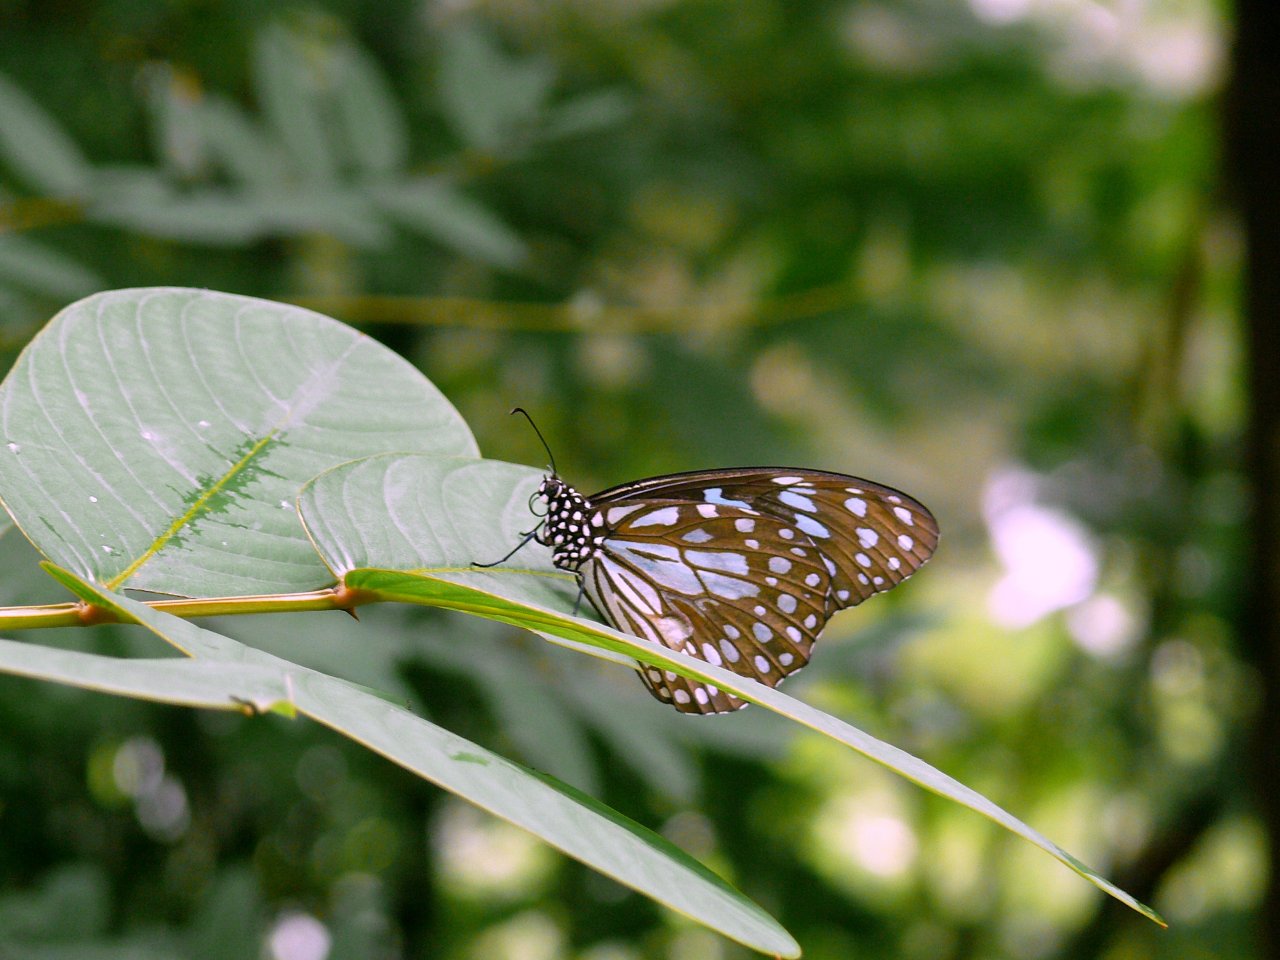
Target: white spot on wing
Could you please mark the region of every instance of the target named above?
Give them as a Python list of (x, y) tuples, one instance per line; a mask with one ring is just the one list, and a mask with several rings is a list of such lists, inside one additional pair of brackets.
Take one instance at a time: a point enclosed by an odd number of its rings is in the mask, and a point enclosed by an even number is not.
[(817, 511), (813, 501), (793, 491), (789, 490), (783, 492), (778, 495), (778, 499), (782, 502), (794, 508), (811, 512)]
[(873, 530), (869, 528), (861, 527), (856, 530), (861, 546), (868, 549), (874, 547), (877, 543), (879, 539), (879, 535)]
[(655, 510), (632, 521), (632, 527), (639, 527), (652, 525), (671, 526), (679, 521), (679, 507), (671, 506)]
[(701, 644), (704, 659), (713, 665), (718, 666), (722, 666), (722, 659), (720, 653), (713, 644), (705, 642)]
[(698, 551), (690, 550), (685, 552), (685, 558), (691, 563), (701, 568), (743, 575), (748, 574), (748, 563), (746, 557), (741, 554), (730, 552), (706, 551)]
[(782, 485), (790, 485), (804, 482), (803, 478), (794, 476), (782, 476), (773, 478), (773, 482)]
[(827, 538), (831, 535), (827, 527), (822, 524), (815, 519), (806, 515), (800, 515), (796, 517), (796, 523), (797, 527), (807, 534), (814, 537)]
[(724, 655), (725, 660), (731, 663), (737, 662), (740, 658), (739, 652), (735, 645), (728, 639), (720, 639), (719, 646)]
[(661, 611), (661, 602), (653, 587), (644, 579), (606, 559), (606, 568), (620, 595), (636, 610), (649, 616), (657, 616)]
[(699, 528), (691, 531), (683, 535), (682, 540), (686, 542), (695, 543), (704, 543), (714, 539), (713, 535), (705, 530)]
[(754, 665), (759, 673), (763, 674), (770, 673), (771, 665), (767, 658), (761, 655), (757, 655), (754, 659)]
[(745, 501), (724, 497), (722, 488), (706, 488), (703, 493), (703, 499), (709, 503), (751, 509), (751, 504)]
[(746, 533), (753, 532), (755, 527), (755, 520), (751, 518), (737, 518), (735, 521), (735, 529), (739, 532)]
[(759, 586), (752, 581), (710, 572), (702, 572), (701, 577), (708, 591), (724, 599), (735, 600), (757, 596), (760, 591)]
[(897, 539), (898, 544), (903, 551), (908, 551), (912, 550), (914, 546), (914, 542), (913, 538), (905, 534), (900, 534)]
[(752, 631), (758, 641), (762, 642), (768, 642), (773, 636), (772, 630), (764, 623), (758, 622), (753, 624)]
[(786, 574), (792, 567), (792, 562), (786, 558), (780, 557), (771, 557), (768, 562), (768, 567), (770, 571), (779, 574)]
[(712, 504), (703, 503), (696, 505), (697, 512), (704, 518), (710, 518), (718, 516), (718, 508)]
[(900, 506), (894, 506), (893, 511), (898, 518), (904, 523), (908, 525), (913, 525), (914, 521), (913, 516), (907, 508)]
[(778, 606), (781, 611), (788, 614), (794, 613), (797, 607), (797, 602), (795, 597), (789, 594), (780, 594), (777, 601)]
[(623, 540), (613, 540), (608, 543), (609, 548), (622, 563), (632, 566), (666, 589), (692, 596), (703, 591), (696, 572), (682, 557), (680, 549), (674, 546), (664, 544), (635, 542)]
[(865, 500), (859, 497), (852, 497), (845, 500), (844, 505), (850, 512), (859, 517), (866, 517), (867, 505)]
[(695, 628), (683, 617), (658, 617), (654, 624), (669, 646), (676, 646), (691, 636)]
[(612, 526), (616, 526), (621, 523), (624, 519), (644, 507), (643, 503), (611, 507), (607, 513), (607, 517), (608, 523)]

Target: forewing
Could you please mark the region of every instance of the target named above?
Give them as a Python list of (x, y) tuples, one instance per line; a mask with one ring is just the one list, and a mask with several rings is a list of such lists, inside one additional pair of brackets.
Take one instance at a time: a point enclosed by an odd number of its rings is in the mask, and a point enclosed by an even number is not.
[(809, 538), (830, 562), (833, 583), (828, 613), (854, 605), (905, 580), (929, 559), (939, 542), (937, 522), (925, 506), (903, 492), (868, 480), (835, 473), (780, 467), (761, 467), (681, 473), (643, 480), (606, 490), (589, 499), (598, 507), (624, 503), (639, 497), (753, 510), (779, 520)]
[[(584, 590), (601, 615), (618, 629), (773, 686), (808, 663), (814, 640), (827, 621), (831, 580), (827, 565), (809, 537), (798, 534), (781, 519), (747, 508), (672, 500), (643, 501), (602, 507), (609, 534), (597, 556), (580, 569)], [(641, 677), (654, 695), (684, 713), (716, 713), (739, 709), (745, 702), (717, 688), (642, 664)]]

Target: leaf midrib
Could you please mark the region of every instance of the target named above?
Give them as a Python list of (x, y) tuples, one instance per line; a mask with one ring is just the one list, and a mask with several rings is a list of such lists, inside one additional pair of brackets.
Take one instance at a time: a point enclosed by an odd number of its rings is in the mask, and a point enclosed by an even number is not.
[(198, 497), (184, 513), (173, 521), (168, 528), (122, 571), (104, 584), (108, 589), (117, 590), (185, 527), (194, 521), (205, 508), (211, 499), (246, 468), (278, 434), (282, 428), (283, 424), (268, 432), (249, 449), (244, 456)]

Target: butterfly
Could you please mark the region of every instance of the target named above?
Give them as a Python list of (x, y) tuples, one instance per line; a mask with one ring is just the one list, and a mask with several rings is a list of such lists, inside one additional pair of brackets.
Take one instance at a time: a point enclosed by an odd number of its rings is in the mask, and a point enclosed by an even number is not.
[[(529, 501), (545, 504), (543, 519), (508, 556), (487, 567), (502, 563), (531, 540), (550, 547), (555, 567), (576, 574), (581, 590), (602, 618), (615, 628), (774, 687), (808, 663), (814, 643), (831, 616), (905, 580), (932, 556), (940, 536), (935, 518), (922, 503), (893, 488), (844, 474), (784, 467), (742, 467), (671, 474), (625, 483), (586, 498), (558, 476), (552, 457), (551, 470)], [(654, 696), (685, 714), (715, 714), (736, 710), (747, 703), (720, 688), (640, 663), (640, 678)]]

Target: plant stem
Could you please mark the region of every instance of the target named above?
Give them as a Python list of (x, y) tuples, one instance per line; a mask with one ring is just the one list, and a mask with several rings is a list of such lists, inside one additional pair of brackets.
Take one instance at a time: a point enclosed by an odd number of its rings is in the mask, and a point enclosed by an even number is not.
[[(268, 613), (343, 610), (350, 611), (353, 607), (373, 599), (341, 586), (299, 593), (188, 599), (181, 598), (146, 601), (148, 606), (185, 619), (203, 617)], [(7, 607), (0, 607), (0, 629), (11, 630), (85, 626), (108, 622), (118, 622), (118, 618), (106, 611), (80, 602)]]

